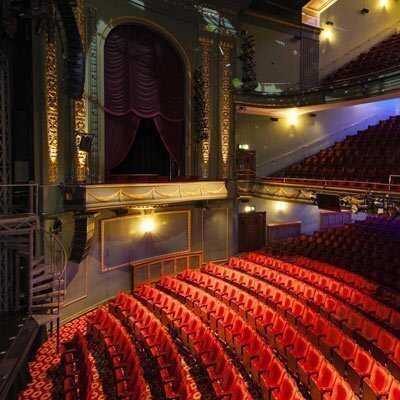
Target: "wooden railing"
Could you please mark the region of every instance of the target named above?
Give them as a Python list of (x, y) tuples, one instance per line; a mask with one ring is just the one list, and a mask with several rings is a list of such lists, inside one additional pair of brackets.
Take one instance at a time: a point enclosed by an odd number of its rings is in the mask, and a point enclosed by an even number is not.
[(194, 251), (192, 252), (187, 252), (177, 253), (171, 256), (164, 256), (145, 261), (134, 263), (132, 265), (132, 277), (133, 281), (132, 286), (134, 288), (141, 284), (159, 280), (162, 276), (169, 275), (175, 275), (190, 267), (191, 269), (200, 268), (203, 262), (203, 251)]

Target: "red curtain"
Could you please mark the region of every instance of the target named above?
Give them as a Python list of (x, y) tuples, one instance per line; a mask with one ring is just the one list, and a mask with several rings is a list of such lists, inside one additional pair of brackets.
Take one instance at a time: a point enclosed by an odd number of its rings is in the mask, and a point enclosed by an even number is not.
[(182, 174), (184, 170), (184, 154), (185, 146), (184, 123), (184, 95), (185, 81), (183, 61), (168, 41), (158, 34), (141, 25), (120, 25), (112, 30), (106, 40), (104, 53), (105, 61), (105, 82), (106, 168), (107, 174), (124, 160), (134, 142), (136, 131), (142, 118), (153, 119), (158, 132), (172, 160), (176, 162)]

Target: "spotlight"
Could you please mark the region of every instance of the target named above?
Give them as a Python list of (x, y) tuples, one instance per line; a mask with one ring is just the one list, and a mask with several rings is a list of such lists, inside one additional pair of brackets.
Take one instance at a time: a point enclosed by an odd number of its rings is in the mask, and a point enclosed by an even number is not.
[(255, 212), (255, 206), (252, 206), (248, 205), (244, 207), (244, 212), (246, 213), (250, 213)]
[(239, 149), (244, 150), (249, 150), (250, 148), (251, 147), (247, 144), (239, 144), (238, 147)]
[(379, 7), (382, 9), (387, 9), (389, 6), (389, 0), (379, 0)]
[(296, 109), (292, 109), (288, 111), (288, 122), (290, 126), (295, 126), (298, 124), (298, 120), (299, 116), (298, 112)]
[(156, 228), (156, 225), (153, 217), (149, 216), (145, 216), (141, 222), (140, 227), (141, 231), (145, 234), (154, 232)]

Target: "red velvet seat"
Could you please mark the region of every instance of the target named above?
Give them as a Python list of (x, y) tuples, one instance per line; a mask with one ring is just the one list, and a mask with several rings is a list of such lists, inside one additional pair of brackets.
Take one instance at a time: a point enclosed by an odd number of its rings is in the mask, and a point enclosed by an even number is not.
[(400, 382), (396, 380), (394, 380), (391, 386), (388, 397), (388, 400), (395, 400), (400, 399)]
[(261, 385), (263, 389), (270, 393), (273, 390), (279, 388), (285, 374), (285, 371), (281, 364), (274, 358), (269, 365), (267, 372), (262, 374), (260, 380)]
[(278, 337), (276, 341), (276, 345), (279, 350), (281, 354), (287, 356), (287, 352), (291, 350), (293, 348), (294, 344), (295, 341), (298, 334), (297, 330), (293, 327), (291, 325), (287, 324), (285, 327), (284, 331), (282, 336)]
[(323, 397), (323, 400), (356, 400), (356, 398), (349, 385), (343, 379), (339, 378), (335, 382), (332, 393), (330, 394), (326, 393)]
[(393, 377), (390, 375), (386, 369), (377, 363), (375, 363), (371, 371), (370, 376), (366, 378), (363, 382), (363, 395), (365, 400), (369, 400), (386, 399), (389, 393), (390, 387), (393, 381)]
[(334, 349), (332, 355), (334, 364), (340, 373), (343, 375), (345, 371), (346, 365), (354, 360), (358, 351), (358, 347), (355, 342), (351, 339), (345, 336), (344, 335), (338, 348)]
[(293, 346), (293, 349), (290, 351), (288, 351), (288, 364), (290, 369), (292, 370), (296, 369), (297, 363), (301, 360), (305, 358), (310, 346), (310, 344), (304, 337), (299, 335), (300, 336), (297, 336)]
[(275, 390), (272, 391), (271, 399), (274, 400), (299, 400), (304, 399), (302, 395), (299, 391), (296, 385), (293, 380), (293, 379), (288, 376), (285, 376), (282, 380), (282, 381), (279, 388)]
[(333, 366), (325, 362), (323, 362), (319, 370), (317, 375), (313, 375), (310, 379), (311, 389), (311, 395), (313, 400), (320, 400), (324, 394), (330, 394), (333, 390), (334, 384), (338, 376)]
[(305, 385), (310, 386), (310, 378), (315, 375), (317, 375), (320, 367), (324, 359), (320, 352), (314, 348), (310, 347), (309, 351), (307, 353), (306, 357), (298, 362), (297, 368), (300, 378)]
[(360, 386), (362, 381), (370, 376), (372, 368), (374, 364), (374, 361), (370, 354), (365, 351), (360, 349), (357, 353), (355, 359), (348, 364), (348, 374), (349, 372), (348, 378), (351, 385), (355, 393), (359, 392)]

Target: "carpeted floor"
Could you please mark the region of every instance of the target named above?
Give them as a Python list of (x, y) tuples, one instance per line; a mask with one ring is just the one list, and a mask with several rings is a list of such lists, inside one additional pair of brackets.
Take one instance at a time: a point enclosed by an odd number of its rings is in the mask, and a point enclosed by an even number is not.
[[(55, 338), (51, 338), (41, 346), (36, 355), (35, 359), (31, 362), (29, 367), (32, 378), (32, 381), (20, 395), (18, 400), (31, 400), (38, 399), (42, 400), (57, 399), (62, 399), (62, 383), (60, 369), (60, 357), (56, 350), (56, 343)], [(99, 379), (99, 372), (101, 373), (101, 362), (98, 358), (95, 350), (91, 353), (91, 357), (94, 357), (93, 362), (93, 374), (92, 399), (100, 400), (105, 399), (110, 399), (109, 395), (105, 396), (105, 391), (101, 382), (110, 382), (106, 377)], [(86, 320), (87, 314), (64, 325), (61, 329), (61, 342), (70, 340), (73, 336), (76, 330), (86, 333)], [(105, 383), (104, 387), (110, 386)]]

